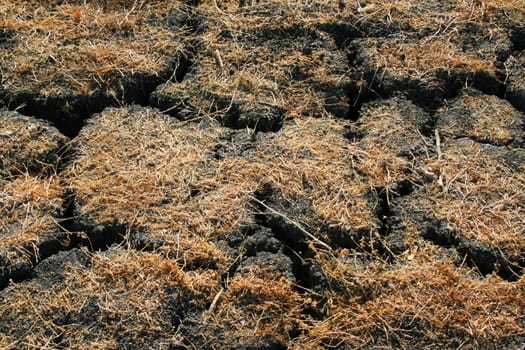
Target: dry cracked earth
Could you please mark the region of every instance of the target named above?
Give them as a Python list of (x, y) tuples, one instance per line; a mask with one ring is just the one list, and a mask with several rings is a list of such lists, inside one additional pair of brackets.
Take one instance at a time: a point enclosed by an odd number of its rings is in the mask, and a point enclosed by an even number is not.
[(311, 0), (35, 1), (4, 0), (0, 6), (0, 348), (14, 349), (525, 349), (525, 3), (520, 0), (388, 0), (346, 1)]

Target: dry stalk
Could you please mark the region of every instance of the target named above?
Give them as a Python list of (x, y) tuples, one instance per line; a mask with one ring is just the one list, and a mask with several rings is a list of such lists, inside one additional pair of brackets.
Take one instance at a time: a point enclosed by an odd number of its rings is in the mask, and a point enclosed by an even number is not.
[(443, 183), (443, 179), (441, 163), (442, 157), (441, 140), (440, 136), (439, 131), (436, 127), (435, 132), (435, 136), (436, 150), (437, 156), (438, 154), (439, 170), (438, 183), (441, 188), (443, 188), (444, 184)]
[(298, 223), (295, 221), (291, 219), (284, 214), (277, 211), (270, 207), (266, 204), (258, 199), (252, 196), (249, 196), (250, 199), (261, 205), (270, 211), (270, 212), (283, 218), (287, 221), (292, 224), (308, 237), (318, 244), (330, 251), (332, 248), (326, 243), (322, 241), (306, 230)]

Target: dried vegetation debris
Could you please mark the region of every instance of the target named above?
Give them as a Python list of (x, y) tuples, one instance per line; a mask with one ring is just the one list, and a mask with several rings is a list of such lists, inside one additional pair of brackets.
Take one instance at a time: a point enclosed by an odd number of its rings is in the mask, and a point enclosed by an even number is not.
[(409, 37), (401, 34), (396, 37), (376, 38), (366, 38), (354, 40), (349, 48), (353, 57), (351, 77), (360, 83), (359, 92), (356, 98), (356, 102), (379, 98), (385, 98), (401, 92), (409, 97), (413, 101), (429, 110), (436, 109), (443, 103), (443, 99), (453, 97), (464, 85), (471, 85), (489, 94), (499, 94), (502, 83), (496, 74), (495, 59), (480, 59), (473, 53), (465, 52), (446, 39), (430, 41)]
[(55, 2), (51, 1), (32, 3), (9, 1), (0, 5), (0, 25), (7, 39), (0, 47), (0, 63), (2, 67), (0, 85), (0, 104), (13, 108), (20, 108), (24, 113), (51, 120), (65, 133), (72, 136), (78, 131), (81, 120), (109, 105), (124, 103), (147, 103), (150, 93), (158, 84), (173, 79), (179, 79), (187, 67), (190, 46), (186, 41), (185, 35), (190, 31), (185, 5), (181, 2), (172, 5), (168, 12), (163, 1), (144, 2), (134, 1)]
[(512, 107), (510, 103), (494, 96), (487, 96), (475, 90), (468, 89), (462, 91), (459, 97), (448, 102), (444, 110), (436, 115), (437, 123), (436, 127), (445, 137), (456, 138), (467, 137), (482, 143), (488, 143), (494, 145), (505, 145), (512, 144), (516, 146), (523, 146), (525, 131), (525, 115)]
[(503, 148), (482, 145), (473, 141), (463, 139), (455, 141), (447, 141), (443, 148), (443, 160), (440, 171), (443, 179), (443, 199), (442, 208), (436, 207), (440, 217), (455, 225), (469, 238), (497, 247), (501, 251), (517, 259), (524, 248), (523, 233), (525, 229), (522, 218), (525, 210), (522, 205), (523, 195), (521, 188), (524, 180), (522, 171), (504, 164), (500, 159), (509, 151)]
[[(320, 224), (334, 225), (350, 229), (374, 229), (373, 198), (368, 197), (369, 187), (365, 177), (360, 177), (352, 165), (352, 151), (342, 133), (344, 122), (312, 118), (286, 125), (279, 133), (258, 136), (250, 141), (244, 140), (246, 131), (233, 131), (219, 126), (212, 120), (199, 124), (189, 124), (178, 122), (148, 108), (132, 107), (127, 109), (109, 109), (91, 119), (74, 143), (78, 157), (66, 171), (66, 178), (76, 195), (76, 221), (91, 222), (92, 228), (101, 224), (111, 224), (116, 217), (124, 224), (141, 232), (149, 232), (149, 239), (161, 234), (161, 243), (171, 246), (183, 237), (197, 235), (207, 241), (222, 240), (245, 225), (253, 222), (254, 210), (268, 210), (253, 203), (254, 193), (267, 182), (281, 191), (286, 201), (293, 197), (312, 198), (311, 209), (314, 216), (292, 217), (314, 228)], [(238, 154), (237, 147), (247, 149)]]
[[(207, 128), (194, 124), (183, 124), (154, 110), (140, 107), (132, 107), (120, 109), (109, 109), (92, 118), (73, 143), (79, 155), (67, 170), (67, 180), (76, 193), (77, 207), (76, 215), (100, 222), (110, 222), (117, 217), (129, 225), (149, 228), (153, 231), (196, 231), (205, 234), (222, 233), (229, 227), (234, 227), (243, 216), (242, 211), (230, 216), (225, 214), (238, 209), (239, 201), (237, 193), (242, 194), (242, 190), (234, 185), (234, 179), (227, 178), (223, 188), (217, 188), (216, 179), (221, 178), (223, 170), (213, 154), (220, 141), (220, 137), (226, 134), (228, 130), (218, 126)], [(220, 208), (207, 204), (212, 198), (225, 207)], [(229, 198), (231, 201), (222, 201), (218, 198)]]
[[(258, 131), (275, 131), (281, 128), (283, 117), (305, 116), (326, 116), (347, 117), (347, 108), (346, 86), (348, 82), (345, 76), (347, 64), (345, 56), (337, 48), (333, 39), (296, 13), (297, 9), (280, 3), (269, 3), (247, 8), (228, 5), (223, 16), (215, 16), (217, 9), (204, 7), (199, 9), (203, 18), (200, 25), (207, 29), (201, 35), (202, 48), (196, 56), (190, 71), (181, 84), (170, 82), (159, 87), (152, 95), (152, 104), (183, 120), (198, 118), (212, 114), (224, 125), (236, 128), (249, 127)], [(276, 22), (275, 14), (283, 21)]]
[(61, 231), (59, 222), (63, 212), (63, 200), (65, 191), (58, 177), (41, 178), (28, 175), (22, 175), (8, 180), (3, 178), (0, 187), (0, 214), (2, 218), (0, 222), (0, 286), (5, 287), (11, 278), (17, 281), (30, 278), (30, 270), (39, 260), (57, 252), (66, 244), (67, 238)]
[(523, 163), (519, 166), (504, 160), (515, 156), (515, 152), (502, 147), (480, 144), (469, 139), (464, 138), (456, 140), (448, 139), (442, 145), (442, 159), (428, 165), (435, 173), (435, 181), (425, 186), (415, 186), (414, 193), (391, 201), (391, 235), (402, 236), (409, 247), (417, 242), (418, 237), (423, 238), (443, 247), (456, 249), (460, 254), (459, 260), (472, 265), (484, 274), (496, 272), (505, 278), (512, 280), (519, 279), (524, 262), (523, 219), (522, 193), (521, 188), (524, 180), (522, 174)]
[(67, 143), (68, 139), (45, 121), (35, 119), (2, 109), (0, 113), (0, 122), (2, 126), (0, 133), (0, 218), (0, 286), (4, 287), (10, 279), (21, 280), (29, 277), (31, 267), (40, 260), (59, 250), (67, 239), (61, 232), (59, 222), (63, 214), (65, 191), (61, 180), (56, 174), (56, 170)]
[(345, 293), (328, 294), (330, 302), (325, 305), (327, 317), (318, 322), (314, 322), (308, 331), (293, 341), (291, 347), (296, 349), (307, 348), (387, 348), (422, 347), (432, 349), (462, 346), (468, 349), (483, 347), (519, 348), (523, 339), (522, 332), (523, 307), (521, 303), (524, 293), (523, 284), (506, 283), (494, 276), (482, 280), (465, 268), (454, 267), (453, 260), (436, 253), (434, 247), (426, 245), (406, 255), (395, 264), (390, 265), (375, 261), (364, 263), (362, 259), (341, 251), (337, 257), (328, 257), (321, 259), (324, 271), (330, 271), (335, 280), (343, 286)]
[(2, 127), (0, 134), (0, 173), (4, 176), (15, 175), (27, 173), (39, 174), (56, 168), (62, 154), (64, 153), (66, 144), (69, 140), (56, 129), (47, 122), (24, 116), (16, 112), (0, 109), (0, 123)]
[(392, 156), (403, 157), (409, 160), (418, 158), (423, 159), (434, 154), (434, 148), (429, 135), (433, 122), (431, 115), (405, 98), (394, 97), (389, 99), (374, 101), (364, 104), (361, 108), (359, 120), (347, 131), (347, 137), (352, 140), (358, 140), (363, 149), (370, 152), (379, 151)]
[[(99, 106), (84, 111), (90, 118), (68, 146), (70, 160), (54, 167), (67, 140), (42, 122), (2, 110), (2, 167), (0, 209), (7, 214), (0, 229), (0, 343), (9, 348), (45, 347), (68, 348), (282, 349), (355, 348), (521, 348), (525, 343), (524, 290), (525, 245), (523, 116), (520, 105), (524, 9), (521, 1), (327, 1), (120, 1), (29, 4), (16, 11), (16, 0), (0, 5), (0, 50), (22, 56), (37, 39), (47, 37), (37, 54), (19, 58), (21, 63), (36, 62), (32, 70), (13, 71), (10, 63), (2, 69), (2, 89), (25, 87), (49, 99), (68, 91), (88, 98), (54, 100), (64, 115), (75, 116), (91, 102)], [(101, 110), (111, 104), (91, 99), (102, 95), (125, 104), (133, 101), (158, 107), (123, 106)], [(191, 46), (192, 67), (181, 81), (189, 62), (186, 49)], [(58, 244), (45, 251), (47, 237)]]
[[(523, 4), (518, 0), (509, 1), (497, 0), (489, 0), (482, 2), (474, 2), (458, 0), (442, 0), (408, 1), (404, 2), (383, 0), (372, 0), (365, 3), (346, 4), (349, 11), (345, 13), (344, 22), (351, 23), (360, 31), (362, 36), (376, 37), (403, 31), (407, 34), (438, 34), (443, 33), (452, 35), (456, 39), (460, 37), (457, 28), (462, 28), (466, 25), (475, 25), (483, 27), (491, 31), (504, 31), (510, 33), (518, 33), (522, 25), (525, 14), (523, 10)], [(463, 39), (470, 40), (466, 35)], [(511, 34), (511, 38), (516, 36)]]
[[(180, 327), (184, 334), (207, 330), (200, 343), (203, 347), (212, 339), (230, 339), (231, 328), (252, 331), (254, 324), (229, 324), (225, 315), (235, 314), (225, 301), (232, 291), (231, 284), (245, 272), (270, 266), (289, 283), (305, 286), (318, 268), (318, 291), (308, 297), (299, 295), (286, 322), (297, 322), (299, 328), (278, 333), (271, 331), (256, 334), (275, 336), (286, 344), (297, 344), (288, 337), (299, 329), (306, 334), (321, 325), (307, 316), (297, 318), (296, 311), (312, 308), (323, 314), (326, 301), (356, 292), (360, 298), (370, 298), (379, 282), (368, 276), (381, 270), (390, 279), (392, 271), (374, 257), (389, 251), (399, 256), (401, 269), (413, 270), (420, 263), (412, 254), (421, 254), (431, 269), (437, 261), (444, 265), (466, 262), (484, 273), (499, 272), (504, 278), (519, 279), (522, 262), (523, 240), (520, 232), (522, 212), (520, 186), (523, 182), (520, 170), (505, 163), (509, 150), (503, 147), (485, 146), (467, 139), (453, 140), (444, 136), (438, 154), (433, 136), (423, 134), (428, 121), (415, 116), (426, 114), (407, 100), (395, 98), (383, 102), (375, 101), (364, 106), (362, 118), (355, 128), (369, 131), (350, 142), (344, 137), (346, 122), (327, 119), (296, 119), (276, 133), (247, 136), (246, 131), (233, 131), (219, 126), (212, 120), (198, 124), (178, 122), (147, 108), (110, 109), (92, 119), (76, 141), (79, 157), (67, 171), (69, 180), (77, 194), (79, 217), (85, 216), (95, 225), (104, 225), (115, 217), (123, 219), (130, 228), (130, 240), (137, 239), (143, 234), (161, 243), (156, 249), (191, 271), (208, 271), (216, 281), (227, 273), (226, 288), (214, 309), (229, 326), (205, 326), (199, 318)], [(238, 231), (254, 222), (270, 228), (268, 242), (275, 241), (274, 247), (250, 242), (258, 239), (251, 234), (240, 243), (231, 243)], [(444, 244), (428, 234), (428, 223), (438, 226), (441, 221), (455, 227), (451, 244)], [(433, 311), (428, 314), (412, 314), (413, 319), (424, 318), (413, 327), (419, 343), (424, 335), (417, 333), (426, 321), (432, 324), (434, 344), (441, 336), (445, 326), (428, 319)], [(355, 278), (349, 266), (332, 267), (330, 260), (354, 255), (348, 249), (359, 251), (354, 258), (363, 273)], [(489, 332), (474, 338), (480, 342), (493, 338), (504, 342), (504, 337)], [(341, 341), (356, 345), (365, 333), (353, 333)], [(388, 324), (393, 334), (404, 334), (406, 325)], [(460, 320), (455, 320), (455, 336), (465, 340)], [(293, 247), (292, 260), (283, 254), (282, 243)], [(387, 232), (381, 232), (382, 219), (380, 213), (389, 215)], [(404, 298), (404, 289), (391, 286), (394, 297)], [(519, 317), (513, 309), (506, 314), (513, 324)], [(377, 328), (377, 322), (368, 322), (367, 333)], [(330, 244), (331, 254), (314, 239)], [(413, 304), (396, 307), (408, 314)], [(406, 143), (387, 140), (400, 140), (399, 135), (410, 136)], [(150, 171), (154, 164), (162, 165), (163, 171)], [(254, 258), (244, 257), (251, 244)], [(246, 305), (233, 307), (236, 313), (246, 309)], [(347, 314), (336, 306), (329, 312)], [(184, 169), (193, 171), (191, 175), (179, 176)], [(451, 306), (443, 306), (442, 313), (451, 312)], [(378, 191), (386, 191), (386, 204)], [(460, 302), (470, 304), (465, 293)], [(391, 322), (401, 322), (393, 312)], [(401, 215), (401, 222), (394, 222), (394, 215)], [(300, 260), (306, 268), (297, 272)], [(457, 249), (452, 257), (447, 247)], [(488, 314), (482, 322), (493, 322)], [(381, 205), (387, 206), (387, 212), (380, 212)], [(423, 274), (415, 279), (424, 284)], [(253, 291), (243, 290), (251, 299)], [(373, 298), (379, 307), (381, 297)], [(162, 186), (162, 178), (171, 180)], [(269, 320), (284, 316), (278, 313)], [(355, 283), (372, 285), (355, 287)], [(351, 309), (358, 314), (364, 310)]]
[[(255, 265), (246, 267), (228, 282), (228, 290), (223, 290), (215, 276), (206, 270), (186, 271), (177, 262), (156, 253), (128, 251), (117, 248), (112, 248), (104, 252), (92, 253), (76, 249), (53, 256), (36, 269), (36, 277), (27, 284), (7, 287), (1, 295), (4, 300), (16, 300), (16, 304), (1, 303), (0, 312), (1, 318), (12, 322), (2, 322), (0, 341), (9, 347), (53, 345), (62, 348), (106, 347), (111, 348), (130, 347), (145, 349), (154, 346), (161, 348), (176, 347), (205, 348), (222, 344), (230, 349), (243, 343), (256, 343), (264, 337), (269, 337), (269, 342), (284, 344), (289, 340), (285, 334), (297, 325), (291, 321), (299, 318), (302, 299), (288, 279), (274, 270)], [(34, 303), (45, 297), (46, 303)], [(41, 318), (48, 321), (40, 322)]]
[[(65, 94), (91, 94), (103, 88), (110, 89), (118, 89), (117, 81), (135, 73), (154, 76), (165, 70), (183, 44), (181, 36), (184, 32), (185, 18), (183, 6), (179, 3), (179, 8), (173, 6), (171, 11), (164, 11), (165, 6), (162, 1), (144, 3), (136, 2), (97, 1), (89, 3), (73, 2), (17, 3), (12, 1), (1, 5), (2, 29), (10, 34), (10, 46), (3, 56), (3, 90), (12, 93), (19, 91), (32, 90), (46, 96)], [(77, 10), (82, 12), (75, 16)]]
[(350, 76), (359, 83), (353, 99), (357, 105), (370, 99), (383, 98), (401, 92), (426, 109), (437, 109), (445, 98), (453, 97), (464, 85), (472, 86), (488, 94), (503, 95), (507, 84), (505, 62), (517, 49), (513, 34), (525, 17), (522, 6), (517, 2), (502, 3), (498, 1), (473, 2), (457, 1), (440, 2), (436, 1), (407, 2), (372, 1), (362, 5), (353, 6), (351, 14), (332, 25), (331, 30), (340, 43), (347, 48), (352, 64)]
[[(18, 287), (14, 286), (8, 287), (1, 296), (16, 301), (16, 305), (4, 303), (0, 311), (3, 319), (12, 322), (2, 322), (1, 343), (14, 348), (21, 346), (45, 346), (50, 343), (59, 348), (126, 348), (131, 346), (143, 349), (154, 347), (165, 348), (181, 344), (181, 336), (177, 334), (176, 328), (184, 316), (174, 312), (187, 312), (188, 306), (202, 311), (217, 286), (206, 280), (203, 274), (193, 277), (188, 273), (184, 273), (177, 264), (157, 254), (110, 249), (104, 252), (91, 254), (81, 250), (60, 253), (52, 258), (59, 266), (53, 269), (61, 283), (47, 283), (38, 276), (30, 282)], [(34, 303), (44, 297), (47, 303)], [(40, 318), (48, 321), (40, 323)]]

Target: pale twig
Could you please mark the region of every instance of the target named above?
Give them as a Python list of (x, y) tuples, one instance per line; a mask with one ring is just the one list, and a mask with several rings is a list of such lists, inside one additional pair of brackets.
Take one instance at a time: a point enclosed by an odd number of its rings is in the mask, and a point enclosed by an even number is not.
[[(436, 127), (435, 132), (435, 138), (436, 150), (439, 163), (442, 159), (441, 141), (439, 131)], [(440, 165), (438, 181), (439, 186), (443, 187), (443, 178), (441, 169), (441, 165)]]
[(215, 50), (214, 55), (216, 64), (219, 68), (223, 68), (224, 66), (219, 50)]
[(215, 296), (208, 310), (208, 313), (211, 314), (212, 314), (218, 301), (220, 297), (224, 291), (224, 290), (222, 287), (217, 294)]
[(333, 249), (326, 243), (322, 241), (304, 229), (300, 224), (281, 213), (280, 213), (267, 205), (263, 202), (252, 196), (249, 197), (256, 202), (261, 205), (274, 214), (279, 216), (283, 218), (292, 224), (308, 237), (320, 245), (329, 250)]
[(441, 160), (442, 158), (441, 143), (439, 131), (437, 128), (435, 131), (435, 135), (436, 151), (438, 156), (438, 160)]

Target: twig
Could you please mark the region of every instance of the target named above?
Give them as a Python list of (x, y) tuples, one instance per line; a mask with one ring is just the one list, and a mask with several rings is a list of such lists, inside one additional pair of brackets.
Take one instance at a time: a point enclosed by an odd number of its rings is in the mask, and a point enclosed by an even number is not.
[(300, 224), (283, 214), (278, 212), (272, 208), (267, 205), (263, 202), (252, 196), (250, 196), (250, 198), (267, 209), (274, 214), (279, 216), (283, 218), (294, 225), (295, 226), (303, 233), (315, 242), (329, 250), (333, 249), (326, 243), (322, 241), (304, 229)]
[(208, 311), (210, 314), (214, 312), (213, 311), (218, 301), (218, 300), (222, 294), (224, 290), (225, 289), (221, 288), (214, 298), (208, 310)]
[(219, 7), (217, 3), (217, 0), (213, 0), (213, 3), (214, 7), (219, 13), (224, 14), (224, 13)]
[(441, 143), (439, 131), (437, 128), (435, 131), (435, 135), (436, 151), (438, 156), (438, 160), (441, 160), (442, 158)]
[[(436, 150), (439, 163), (442, 159), (441, 141), (439, 131), (436, 127), (435, 132), (435, 138)], [(440, 163), (438, 182), (439, 186), (443, 187), (443, 178), (441, 169), (441, 165)]]
[(223, 68), (224, 66), (219, 50), (215, 50), (214, 55), (216, 64), (219, 68)]

